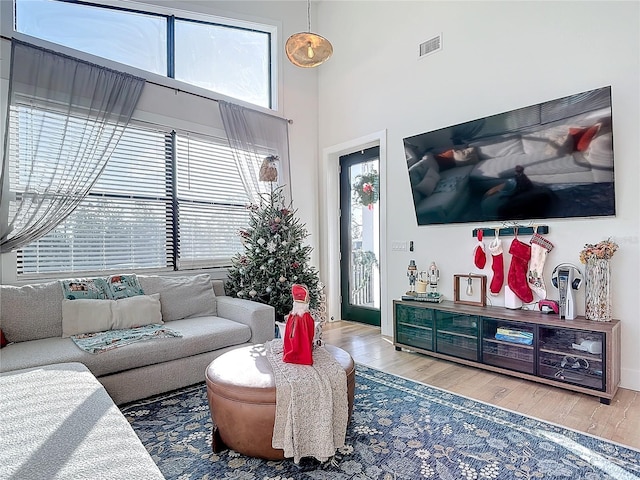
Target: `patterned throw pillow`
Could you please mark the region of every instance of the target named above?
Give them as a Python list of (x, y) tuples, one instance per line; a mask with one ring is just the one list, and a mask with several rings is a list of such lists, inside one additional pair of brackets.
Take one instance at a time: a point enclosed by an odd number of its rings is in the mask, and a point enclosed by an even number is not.
[(143, 290), (135, 274), (131, 274), (129, 275), (112, 275), (106, 279), (110, 295), (109, 298), (115, 300), (144, 294)]
[(105, 279), (101, 278), (80, 278), (78, 279), (66, 279), (60, 281), (62, 288), (64, 298), (69, 300), (84, 299), (110, 299), (109, 287)]
[(115, 300), (144, 294), (143, 290), (135, 274), (128, 275), (113, 275), (106, 278), (99, 277), (93, 278), (69, 279), (60, 281), (63, 291), (64, 298), (68, 300), (87, 299), (111, 299)]

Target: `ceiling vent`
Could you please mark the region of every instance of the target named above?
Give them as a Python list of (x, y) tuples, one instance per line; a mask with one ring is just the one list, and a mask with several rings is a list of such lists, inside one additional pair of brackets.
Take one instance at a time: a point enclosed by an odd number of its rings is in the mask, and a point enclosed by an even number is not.
[(424, 42), (419, 45), (419, 58), (423, 58), (429, 55), (437, 52), (442, 50), (442, 34), (440, 34)]

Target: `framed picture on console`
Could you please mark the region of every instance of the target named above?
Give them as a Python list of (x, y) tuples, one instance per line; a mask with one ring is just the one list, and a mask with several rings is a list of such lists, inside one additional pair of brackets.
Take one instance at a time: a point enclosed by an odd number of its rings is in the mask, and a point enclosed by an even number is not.
[(454, 277), (454, 303), (469, 305), (486, 306), (487, 282), (487, 275), (465, 274), (456, 274)]

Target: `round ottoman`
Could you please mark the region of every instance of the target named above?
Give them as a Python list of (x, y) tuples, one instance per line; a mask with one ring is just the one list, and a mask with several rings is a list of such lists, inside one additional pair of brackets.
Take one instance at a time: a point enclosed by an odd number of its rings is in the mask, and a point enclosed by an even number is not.
[[(244, 455), (271, 460), (279, 460), (284, 458), (284, 450), (271, 448), (275, 420), (276, 398), (275, 380), (273, 372), (262, 345), (253, 345), (233, 350), (222, 355), (211, 362), (206, 371), (207, 395), (214, 428), (212, 435), (212, 447), (214, 451), (220, 451), (216, 444), (221, 440), (224, 445)], [(355, 365), (352, 358), (346, 351), (332, 345), (324, 345), (345, 370), (347, 377), (349, 419), (352, 415), (355, 386)]]

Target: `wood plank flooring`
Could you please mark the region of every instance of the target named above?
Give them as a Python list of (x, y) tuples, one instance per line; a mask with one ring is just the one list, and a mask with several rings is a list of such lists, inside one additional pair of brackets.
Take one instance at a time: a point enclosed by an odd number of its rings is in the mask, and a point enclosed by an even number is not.
[(600, 403), (598, 398), (475, 368), (466, 366), (416, 353), (395, 350), (392, 338), (381, 335), (379, 328), (347, 321), (339, 321), (326, 324), (323, 330), (323, 341), (337, 346), (349, 352), (356, 362), (474, 399), (583, 432), (605, 438), (640, 450), (640, 392), (621, 388), (608, 406)]

